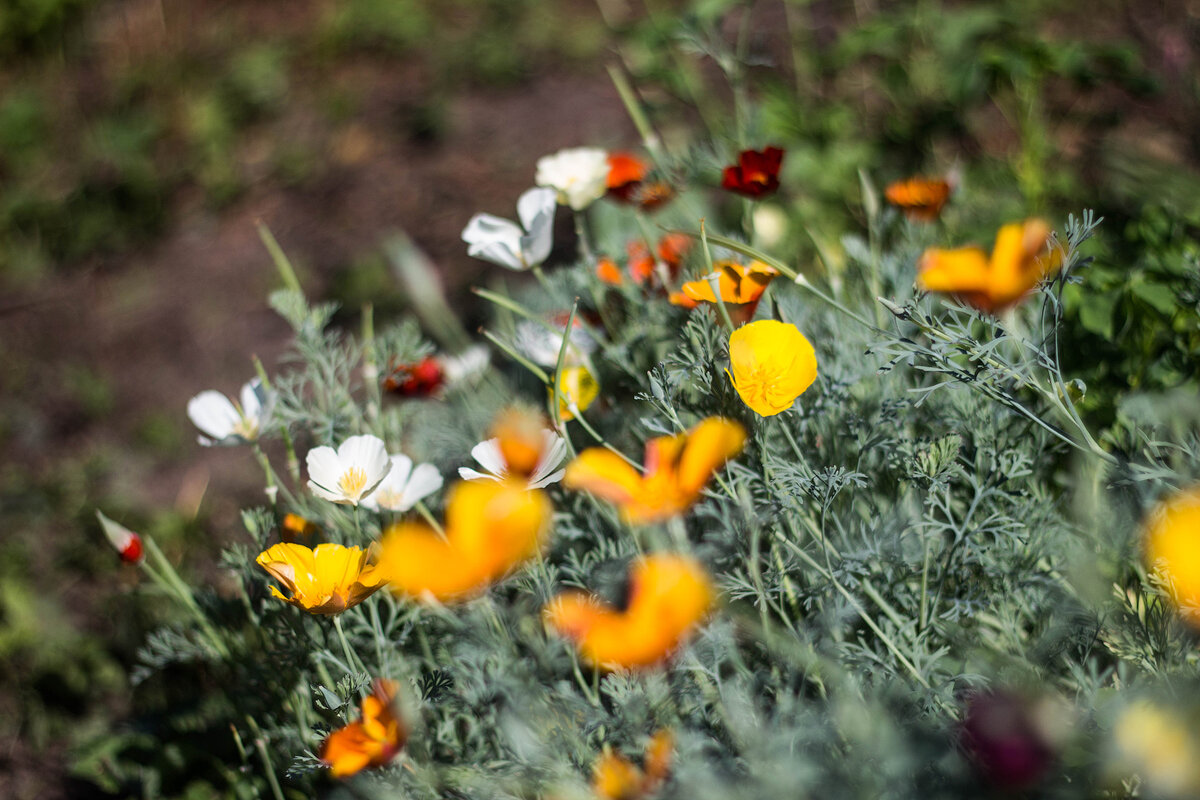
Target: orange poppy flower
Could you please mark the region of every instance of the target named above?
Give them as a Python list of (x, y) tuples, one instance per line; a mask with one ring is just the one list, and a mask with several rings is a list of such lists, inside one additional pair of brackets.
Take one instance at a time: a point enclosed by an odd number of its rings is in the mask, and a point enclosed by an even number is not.
[(752, 199), (757, 199), (775, 192), (779, 187), (779, 173), (785, 150), (777, 147), (768, 147), (761, 151), (748, 150), (740, 152), (737, 165), (726, 166), (722, 178), (722, 188)]
[(587, 490), (619, 506), (624, 519), (631, 524), (642, 524), (665, 519), (683, 512), (695, 502), (715, 470), (741, 451), (746, 437), (745, 429), (737, 422), (713, 416), (705, 420), (685, 434), (656, 438), (647, 442), (645, 449), (645, 475), (641, 474), (612, 451), (598, 447), (587, 449), (568, 465), (563, 482), (567, 488)]
[(597, 761), (593, 768), (592, 788), (595, 795), (603, 800), (639, 800), (650, 795), (660, 787), (669, 771), (673, 745), (673, 737), (669, 731), (662, 730), (654, 734), (646, 746), (644, 758), (644, 770), (640, 769), (625, 757), (606, 748), (604, 753)]
[(300, 539), (308, 540), (321, 530), (316, 524), (295, 513), (288, 513), (283, 518), (280, 524), (281, 539), (286, 543), (293, 543)]
[(513, 478), (493, 481), (467, 481), (454, 486), (448, 494), (444, 537), (423, 522), (407, 521), (392, 525), (382, 538), (379, 568), (395, 594), (416, 597), (428, 594), (440, 601), (456, 600), (477, 593), (535, 554), (544, 542), (553, 510), (543, 491), (527, 489), (526, 480)]
[(625, 281), (621, 273), (620, 268), (614, 260), (606, 256), (603, 256), (598, 259), (596, 266), (596, 274), (599, 279), (606, 284), (619, 286)]
[[(754, 261), (747, 266), (730, 261), (722, 261), (714, 264), (714, 271), (718, 278), (718, 291), (733, 323), (739, 325), (749, 321), (753, 316), (763, 292), (778, 273), (775, 269), (759, 261)], [(693, 309), (698, 302), (716, 303), (716, 299), (711, 282), (705, 277), (683, 284), (680, 294), (671, 294), (671, 302)], [(686, 300), (692, 301), (689, 305)]]
[(372, 694), (362, 700), (360, 719), (331, 733), (322, 746), (320, 758), (330, 769), (330, 774), (336, 778), (349, 777), (366, 768), (384, 765), (394, 757), (405, 744), (408, 733), (395, 708), (395, 700), (399, 687), (397, 682), (379, 678), (374, 685)]
[(1057, 271), (1061, 264), (1062, 252), (1059, 247), (1047, 252), (1047, 244), (1051, 231), (1047, 223), (1039, 219), (1030, 219), (1022, 223), (1009, 223), (1000, 228), (990, 258), (981, 249), (973, 246), (950, 250), (932, 248), (925, 251), (918, 264), (917, 284), (923, 290), (952, 293), (974, 307), (987, 312), (992, 312), (1014, 305), (1044, 277)]
[(675, 195), (673, 188), (667, 183), (660, 181), (646, 183), (641, 183), (632, 193), (632, 202), (636, 203), (643, 211), (652, 212), (669, 202)]
[(649, 667), (662, 662), (689, 636), (693, 628), (706, 616), (714, 602), (714, 591), (707, 574), (699, 563), (688, 557), (671, 554), (653, 554), (639, 559), (632, 567), (628, 602), (624, 611), (615, 611), (582, 592), (574, 591), (561, 594), (548, 604), (546, 612), (549, 625), (560, 634), (575, 641), (583, 658), (594, 666), (607, 669)]
[(1171, 599), (1185, 620), (1194, 626), (1200, 627), (1200, 485), (1172, 496), (1153, 511), (1149, 518), (1144, 538), (1145, 561), (1147, 565), (1159, 575), (1168, 589)]
[(914, 177), (906, 180), (892, 183), (885, 189), (885, 198), (892, 204), (900, 208), (907, 218), (924, 222), (932, 222), (938, 218), (943, 207), (948, 200), (953, 187), (947, 180), (934, 178)]
[(383, 585), (384, 579), (373, 563), (376, 553), (374, 546), (365, 551), (356, 546), (349, 547), (334, 543), (323, 543), (312, 549), (296, 543), (278, 543), (259, 554), (255, 562), (288, 590), (291, 596), (285, 595), (273, 585), (269, 587), (271, 594), (281, 600), (311, 613), (322, 615), (336, 615), (364, 601)]
[(682, 266), (683, 260), (692, 247), (693, 241), (692, 237), (679, 233), (668, 233), (659, 240), (656, 251), (659, 258), (671, 268), (673, 275)]
[(606, 182), (608, 194), (615, 199), (625, 202), (632, 202), (635, 192), (648, 173), (648, 166), (644, 160), (629, 152), (610, 152), (607, 157), (609, 169)]

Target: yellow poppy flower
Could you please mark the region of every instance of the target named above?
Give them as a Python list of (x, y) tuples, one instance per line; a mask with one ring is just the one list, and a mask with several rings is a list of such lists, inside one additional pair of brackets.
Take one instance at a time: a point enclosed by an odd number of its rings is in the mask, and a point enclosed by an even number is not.
[(953, 293), (971, 306), (990, 313), (1013, 305), (1037, 285), (1042, 278), (1057, 271), (1061, 264), (1062, 253), (1059, 247), (1047, 252), (1051, 228), (1041, 219), (1030, 219), (1020, 223), (1006, 224), (999, 229), (990, 259), (981, 248), (972, 246), (951, 250), (933, 248), (926, 250), (919, 261), (917, 281), (919, 288), (930, 291)]
[(691, 558), (670, 554), (655, 554), (639, 559), (632, 568), (628, 603), (624, 611), (615, 611), (600, 604), (586, 593), (570, 592), (559, 595), (547, 607), (546, 615), (550, 626), (562, 635), (575, 641), (583, 658), (593, 665), (607, 669), (646, 667), (662, 662), (686, 639), (711, 608), (714, 598), (712, 585), (702, 566)]
[(567, 488), (587, 490), (619, 506), (624, 519), (631, 524), (641, 524), (665, 519), (683, 512), (695, 502), (714, 471), (742, 450), (746, 436), (744, 428), (738, 423), (714, 416), (703, 421), (686, 434), (652, 439), (646, 444), (644, 475), (610, 450), (598, 447), (585, 450), (567, 466), (564, 483)]
[(313, 549), (294, 543), (279, 543), (258, 555), (256, 562), (290, 592), (290, 597), (284, 595), (274, 586), (270, 587), (273, 595), (290, 604), (315, 614), (330, 615), (337, 614), (360, 603), (380, 588), (384, 581), (377, 568), (370, 565), (374, 551), (325, 542)]
[(772, 320), (761, 320), (741, 327), (731, 334), (729, 344), (731, 371), (727, 371), (735, 388), (745, 404), (762, 416), (772, 416), (790, 408), (797, 397), (813, 383), (817, 374), (817, 363), (813, 346), (794, 325)]
[(1163, 578), (1169, 589), (1172, 599), (1187, 622), (1200, 628), (1200, 485), (1175, 495), (1159, 506), (1150, 516), (1145, 535), (1145, 557), (1148, 566)]
[(583, 366), (566, 367), (561, 372), (559, 382), (560, 401), (559, 409), (561, 420), (568, 421), (574, 419), (576, 414), (585, 411), (599, 394), (599, 384), (589, 370)]
[[(743, 324), (752, 318), (762, 295), (769, 284), (778, 274), (775, 269), (759, 261), (744, 265), (729, 261), (719, 261), (714, 266), (714, 272), (717, 276), (717, 290), (734, 324)], [(717, 294), (713, 290), (712, 284), (707, 276), (683, 284), (679, 294), (672, 293), (669, 299), (674, 304), (692, 308), (699, 302), (716, 303)]]
[(368, 767), (382, 766), (392, 759), (406, 743), (407, 730), (399, 716), (394, 704), (399, 685), (394, 681), (380, 679), (375, 682), (372, 694), (362, 700), (360, 719), (331, 733), (322, 746), (320, 759), (329, 766), (332, 777), (341, 778), (351, 776)]
[(537, 552), (548, 530), (553, 508), (542, 491), (528, 489), (524, 481), (517, 479), (457, 483), (448, 495), (444, 538), (424, 523), (411, 521), (392, 525), (381, 540), (380, 568), (395, 594), (416, 597), (428, 594), (440, 601), (451, 601), (477, 593)]

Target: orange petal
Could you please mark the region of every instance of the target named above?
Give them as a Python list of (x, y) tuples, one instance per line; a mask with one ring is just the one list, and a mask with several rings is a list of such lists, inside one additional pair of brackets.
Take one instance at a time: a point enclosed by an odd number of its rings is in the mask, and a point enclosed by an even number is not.
[(374, 754), (378, 747), (376, 742), (367, 735), (361, 722), (354, 722), (332, 732), (324, 742), (320, 757), (330, 768), (330, 774), (336, 778), (348, 777), (355, 774), (370, 765)]
[(627, 503), (635, 497), (642, 484), (642, 478), (637, 470), (614, 453), (605, 448), (588, 448), (580, 454), (568, 465), (562, 484), (567, 488), (585, 490), (616, 504)]
[(596, 763), (593, 769), (592, 788), (597, 797), (603, 800), (634, 800), (642, 796), (643, 778), (642, 772), (627, 759), (616, 753), (606, 752)]
[(746, 435), (744, 427), (736, 422), (718, 417), (713, 417), (704, 420), (690, 431), (679, 463), (678, 482), (682, 491), (698, 494), (711, 477), (712, 473), (730, 458), (740, 453), (745, 443)]
[(453, 600), (472, 593), (486, 585), (486, 570), (483, 565), (472, 561), (426, 525), (412, 522), (392, 526), (385, 534), (381, 542), (382, 551), (379, 566), (395, 594), (418, 597), (427, 592), (440, 601)]
[(979, 247), (966, 247), (953, 250), (931, 248), (925, 251), (918, 264), (917, 282), (919, 287), (927, 291), (954, 292), (987, 291), (989, 284), (989, 266), (987, 257)]
[(623, 277), (619, 268), (615, 261), (607, 257), (601, 257), (598, 261), (596, 267), (596, 274), (601, 281), (607, 284), (614, 285), (621, 285), (624, 281)]
[(446, 516), (447, 535), (467, 570), (475, 570), (484, 581), (496, 580), (519, 563), (533, 556), (538, 550), (549, 527), (553, 509), (541, 490), (528, 490), (523, 480), (510, 481), (466, 481), (454, 486), (448, 496)]

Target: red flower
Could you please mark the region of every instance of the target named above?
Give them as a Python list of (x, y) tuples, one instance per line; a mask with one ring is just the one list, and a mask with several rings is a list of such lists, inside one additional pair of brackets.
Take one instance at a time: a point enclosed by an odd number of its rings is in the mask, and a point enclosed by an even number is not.
[(394, 364), (389, 367), (389, 373), (383, 382), (383, 387), (386, 391), (406, 397), (425, 397), (431, 395), (441, 387), (445, 378), (443, 370), (438, 360), (431, 355), (414, 364)]
[(776, 147), (767, 147), (762, 151), (746, 150), (739, 153), (738, 164), (726, 167), (723, 173), (722, 188), (752, 199), (760, 198), (776, 191), (779, 187), (779, 172), (784, 154), (783, 149)]

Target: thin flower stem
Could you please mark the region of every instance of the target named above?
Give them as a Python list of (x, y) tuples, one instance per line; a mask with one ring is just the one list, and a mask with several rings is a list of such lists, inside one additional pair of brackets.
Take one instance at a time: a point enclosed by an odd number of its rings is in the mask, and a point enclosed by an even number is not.
[(628, 464), (636, 469), (640, 472), (644, 473), (644, 469), (643, 465), (627, 456), (611, 444), (600, 434), (592, 427), (581, 413), (575, 416), (575, 421), (579, 422), (581, 426), (595, 441), (603, 447), (616, 455)]
[(265, 223), (258, 221), (257, 228), (260, 238), (268, 251), (286, 287), (291, 290), (303, 295), (302, 287), (289, 260)]
[(275, 800), (285, 800), (284, 796), (273, 766), (272, 760), (266, 747), (265, 739), (259, 726), (252, 716), (246, 714), (245, 719), (253, 733), (255, 748), (263, 764), (265, 772)]
[(525, 368), (529, 371), (543, 383), (549, 386), (551, 379), (541, 368), (534, 364), (498, 337), (486, 330), (481, 330), (482, 335), (508, 356)]
[[(349, 671), (355, 669), (355, 657), (345, 636), (341, 620), (341, 615), (337, 614), (333, 616), (334, 626), (341, 644), (346, 661), (346, 665)], [(358, 666), (363, 666), (360, 661)], [(363, 671), (366, 671), (364, 667)]]
[(577, 238), (577, 244), (581, 260), (590, 266), (594, 266), (596, 262), (596, 258), (590, 243), (590, 239), (587, 229), (586, 216), (582, 210), (573, 210), (573, 217), (575, 230)]
[(540, 265), (534, 265), (530, 268), (530, 272), (539, 283), (544, 291), (550, 296), (554, 296), (554, 290)]
[(373, 307), (372, 303), (364, 303), (362, 307), (362, 357), (363, 361), (362, 372), (363, 380), (367, 385), (369, 398), (365, 411), (367, 421), (372, 423), (377, 420), (382, 406), (382, 391), (379, 378), (379, 368), (375, 358), (375, 337)]
[[(550, 415), (555, 429), (565, 442), (569, 456), (574, 459), (576, 451), (571, 441), (565, 424), (562, 419), (562, 395), (561, 378), (578, 308), (579, 301), (577, 297), (573, 304), (559, 350), (550, 395)], [(580, 417), (583, 413), (579, 411), (573, 416)]]
[[(293, 481), (298, 484), (300, 480), (299, 463), (291, 436), (286, 424), (281, 423), (279, 427), (281, 436), (285, 446), (288, 470)], [(268, 373), (258, 356), (252, 356), (256, 373), (262, 383), (264, 390), (269, 394), (273, 391)], [(290, 492), (284, 487), (285, 495), (290, 498)]]
[(573, 673), (576, 680), (588, 701), (594, 706), (599, 708), (601, 705), (599, 697), (594, 688), (587, 682), (583, 676), (580, 668), (578, 655), (573, 647), (571, 653), (571, 657)]
[(429, 510), (423, 501), (417, 501), (414, 507), (427, 523), (445, 540), (446, 534), (443, 527)]

